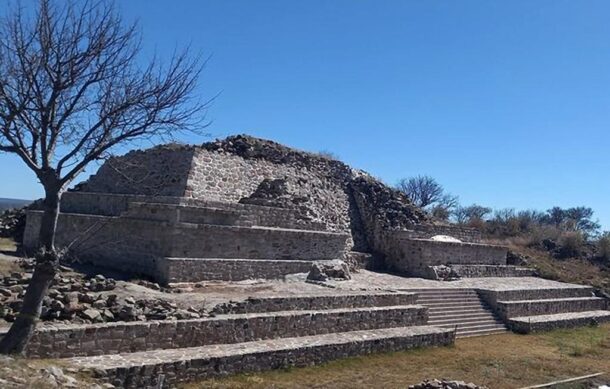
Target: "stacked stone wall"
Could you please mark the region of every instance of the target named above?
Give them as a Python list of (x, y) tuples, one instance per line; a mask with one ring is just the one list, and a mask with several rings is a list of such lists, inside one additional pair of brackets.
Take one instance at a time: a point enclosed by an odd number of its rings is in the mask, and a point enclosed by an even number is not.
[(565, 298), (567, 299), (547, 300), (548, 299), (538, 300), (508, 301), (509, 302), (501, 301), (497, 302), (495, 309), (499, 316), (506, 319), (523, 316), (531, 316), (570, 312), (577, 312), (603, 310), (607, 309), (606, 302), (603, 298)]
[(310, 271), (312, 266), (312, 261), (306, 260), (296, 260), (230, 259), (159, 258), (158, 260), (160, 277), (158, 281), (162, 283), (193, 282), (213, 280), (239, 281), (249, 279), (283, 279), (286, 275), (298, 273), (306, 273)]
[[(182, 382), (248, 372), (254, 372), (268, 370), (270, 366), (274, 368), (303, 367), (321, 364), (336, 359), (368, 354), (378, 352), (396, 352), (411, 348), (452, 345), (455, 340), (455, 331), (448, 329), (432, 329), (428, 327), (413, 327), (408, 329), (396, 328), (378, 330), (375, 334), (354, 332), (323, 335), (323, 339), (317, 338), (300, 343), (296, 340), (281, 339), (268, 341), (262, 348), (257, 343), (249, 349), (244, 350), (242, 345), (237, 345), (240, 349), (235, 348), (235, 356), (227, 356), (207, 350), (199, 352), (197, 348), (190, 354), (180, 350), (162, 350), (163, 360), (143, 361), (136, 366), (126, 368), (115, 362), (112, 367), (104, 366), (104, 377), (117, 386), (127, 388), (170, 387)], [(80, 361), (80, 357), (69, 360), (77, 365)], [(118, 355), (116, 360), (120, 362), (122, 356)]]
[(495, 309), (498, 301), (531, 300), (552, 299), (576, 297), (594, 297), (594, 290), (590, 287), (578, 287), (571, 285), (570, 287), (562, 288), (527, 289), (493, 290), (479, 290), (478, 292), (485, 301), (489, 305)]
[(368, 307), (397, 306), (402, 306), (415, 304), (417, 299), (417, 293), (411, 293), (369, 292), (371, 291), (350, 294), (328, 295), (294, 296), (276, 296), (252, 297), (242, 301), (215, 307), (214, 312), (222, 314), (226, 314), (230, 313), (235, 314), (268, 312), (298, 310), (313, 310)]
[[(95, 215), (71, 214), (62, 213), (59, 218), (56, 240), (59, 247), (70, 247), (72, 252), (92, 263), (138, 274), (145, 274), (161, 280), (168, 279), (167, 269), (160, 260), (165, 257), (261, 259), (300, 260), (310, 261), (343, 258), (347, 238), (347, 234), (302, 230), (261, 227), (249, 227), (196, 224), (124, 217), (110, 217)], [(26, 249), (31, 249), (36, 246), (42, 213), (38, 211), (29, 211), (24, 243)]]
[(295, 311), (266, 314), (229, 315), (223, 317), (173, 321), (131, 322), (122, 322), (85, 325), (61, 325), (39, 328), (30, 341), (26, 352), (29, 357), (48, 358), (60, 358), (106, 354), (128, 353), (148, 350), (181, 348), (217, 344), (241, 343), (263, 339), (297, 337), (350, 331), (422, 325), (427, 322), (427, 309), (422, 306), (345, 309), (326, 311)]
[(481, 233), (479, 230), (472, 228), (458, 226), (438, 225), (428, 225), (423, 224), (419, 225), (415, 225), (408, 229), (406, 229), (403, 235), (407, 236), (413, 239), (429, 239), (435, 236), (440, 235), (451, 236), (463, 242), (476, 243), (481, 242)]
[(605, 311), (596, 311), (594, 312), (586, 312), (582, 314), (579, 312), (565, 313), (561, 315), (544, 315), (536, 317), (532, 320), (527, 317), (521, 318), (517, 320), (508, 320), (508, 327), (513, 331), (517, 333), (528, 334), (528, 333), (537, 332), (549, 331), (561, 328), (570, 328), (589, 325), (594, 326), (610, 321), (610, 314)]
[(432, 266), (447, 265), (453, 264), (458, 265), (481, 264), (488, 265), (506, 265), (507, 248), (502, 246), (487, 245), (472, 243), (435, 241), (423, 239), (412, 239), (408, 231), (385, 231), (384, 236), (384, 243), (383, 252), (387, 254), (386, 264), (393, 270), (398, 272), (426, 278), (434, 278), (431, 268)]
[(195, 150), (193, 146), (174, 145), (170, 144), (156, 147), (143, 151), (132, 151), (121, 157), (112, 158), (102, 165), (96, 174), (90, 177), (86, 182), (79, 186), (80, 190), (89, 192), (125, 194), (136, 194), (154, 196), (184, 196)]
[(451, 269), (452, 273), (458, 277), (465, 278), (494, 277), (520, 277), (535, 276), (535, 270), (530, 268), (507, 265), (486, 265), (478, 264), (476, 265), (448, 265)]
[(174, 211), (180, 209), (180, 221), (191, 223), (196, 223), (201, 220), (200, 216), (205, 213), (214, 212), (226, 215), (226, 219), (214, 219), (221, 224), (230, 224), (246, 226), (261, 226), (313, 230), (325, 230), (325, 224), (300, 218), (295, 210), (282, 208), (209, 200), (167, 196), (124, 195), (101, 193), (77, 192), (67, 192), (62, 199), (62, 212), (67, 213), (112, 216), (117, 216), (130, 213), (134, 216), (146, 209), (150, 210), (142, 215), (150, 219), (153, 212), (162, 213), (164, 208), (174, 207)]

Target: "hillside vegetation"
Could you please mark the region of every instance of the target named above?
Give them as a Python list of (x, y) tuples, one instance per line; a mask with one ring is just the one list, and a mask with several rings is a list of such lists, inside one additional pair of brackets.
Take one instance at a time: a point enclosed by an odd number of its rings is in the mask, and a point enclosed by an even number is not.
[(417, 176), (401, 180), (396, 188), (405, 194), (413, 203), (426, 211), (430, 217), (438, 223), (451, 224), (472, 227), (481, 231), (486, 242), (509, 246), (511, 250), (509, 257), (509, 264), (530, 266), (536, 268), (542, 277), (561, 281), (592, 285), (610, 295), (610, 231), (603, 231), (599, 222), (595, 219), (593, 208), (581, 206), (565, 208), (555, 206), (543, 211), (537, 210), (494, 209), (476, 204), (465, 206), (460, 205), (458, 197), (448, 193), (434, 178), (427, 176)]
[(32, 202), (31, 200), (14, 199), (8, 198), (0, 198), (0, 211), (11, 209), (21, 208), (25, 206), (26, 206)]

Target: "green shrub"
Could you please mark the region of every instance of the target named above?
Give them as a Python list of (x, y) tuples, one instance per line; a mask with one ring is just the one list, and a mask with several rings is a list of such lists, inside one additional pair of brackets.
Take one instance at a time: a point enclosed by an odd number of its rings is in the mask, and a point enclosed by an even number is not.
[(571, 257), (575, 257), (579, 255), (582, 251), (584, 247), (585, 243), (585, 238), (581, 232), (577, 231), (570, 231), (566, 232), (563, 232), (559, 238), (559, 250), (560, 248), (559, 256), (564, 258)]
[(602, 259), (603, 259), (607, 262), (610, 262), (610, 231), (605, 231), (599, 238), (596, 244), (597, 250), (597, 256)]

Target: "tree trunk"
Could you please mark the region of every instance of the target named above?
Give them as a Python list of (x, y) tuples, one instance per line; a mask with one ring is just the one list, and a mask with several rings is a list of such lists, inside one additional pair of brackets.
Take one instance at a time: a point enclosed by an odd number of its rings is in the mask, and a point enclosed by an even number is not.
[(62, 190), (60, 185), (47, 184), (43, 183), (46, 192), (43, 204), (43, 214), (39, 237), (39, 250), (35, 256), (36, 262), (34, 272), (26, 291), (20, 313), (0, 343), (0, 354), (23, 354), (28, 343), (35, 329), (36, 323), (40, 316), (43, 300), (55, 276), (59, 263), (59, 255), (56, 251), (54, 245), (56, 229), (60, 206), (60, 201)]

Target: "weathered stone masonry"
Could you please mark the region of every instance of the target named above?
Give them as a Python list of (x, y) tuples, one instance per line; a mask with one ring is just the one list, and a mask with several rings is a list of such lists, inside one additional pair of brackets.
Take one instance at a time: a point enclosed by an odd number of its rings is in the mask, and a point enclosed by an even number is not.
[(406, 307), (388, 307), (353, 309), (338, 309), (326, 311), (291, 311), (287, 312), (228, 315), (216, 318), (197, 319), (176, 321), (161, 321), (122, 323), (109, 323), (90, 325), (70, 325), (41, 328), (35, 335), (28, 346), (27, 353), (29, 357), (46, 357), (59, 358), (94, 355), (99, 354), (101, 349), (107, 354), (135, 352), (149, 350), (194, 347), (215, 344), (239, 343), (280, 337), (284, 338), (379, 328), (424, 325), (427, 321), (427, 310), (423, 307), (414, 305)]
[[(279, 261), (307, 261), (356, 258), (350, 251), (370, 253), (376, 258), (386, 258), (386, 264), (401, 273), (434, 278), (436, 273), (429, 268), (437, 263), (462, 263), (505, 264), (505, 250), (478, 244), (481, 235), (472, 229), (431, 225), (422, 211), (412, 205), (404, 195), (361, 171), (352, 168), (339, 161), (292, 149), (273, 142), (245, 136), (236, 136), (199, 146), (165, 145), (142, 151), (135, 151), (108, 161), (86, 182), (64, 196), (57, 241), (62, 245), (70, 245), (73, 252), (83, 258), (116, 268), (148, 274), (163, 282), (224, 278), (236, 280), (264, 275), (266, 267), (273, 278), (306, 268), (306, 263), (288, 263)], [(24, 246), (35, 247), (40, 215), (30, 212)], [(436, 235), (450, 235), (464, 242), (450, 245), (430, 240)], [(439, 261), (421, 259), (445, 252), (448, 247), (452, 250)], [(278, 262), (274, 268), (270, 262), (253, 263), (255, 259)], [(475, 268), (463, 274), (484, 274)], [(193, 259), (211, 259), (215, 261), (197, 262)], [(406, 246), (418, 246), (416, 251)]]

